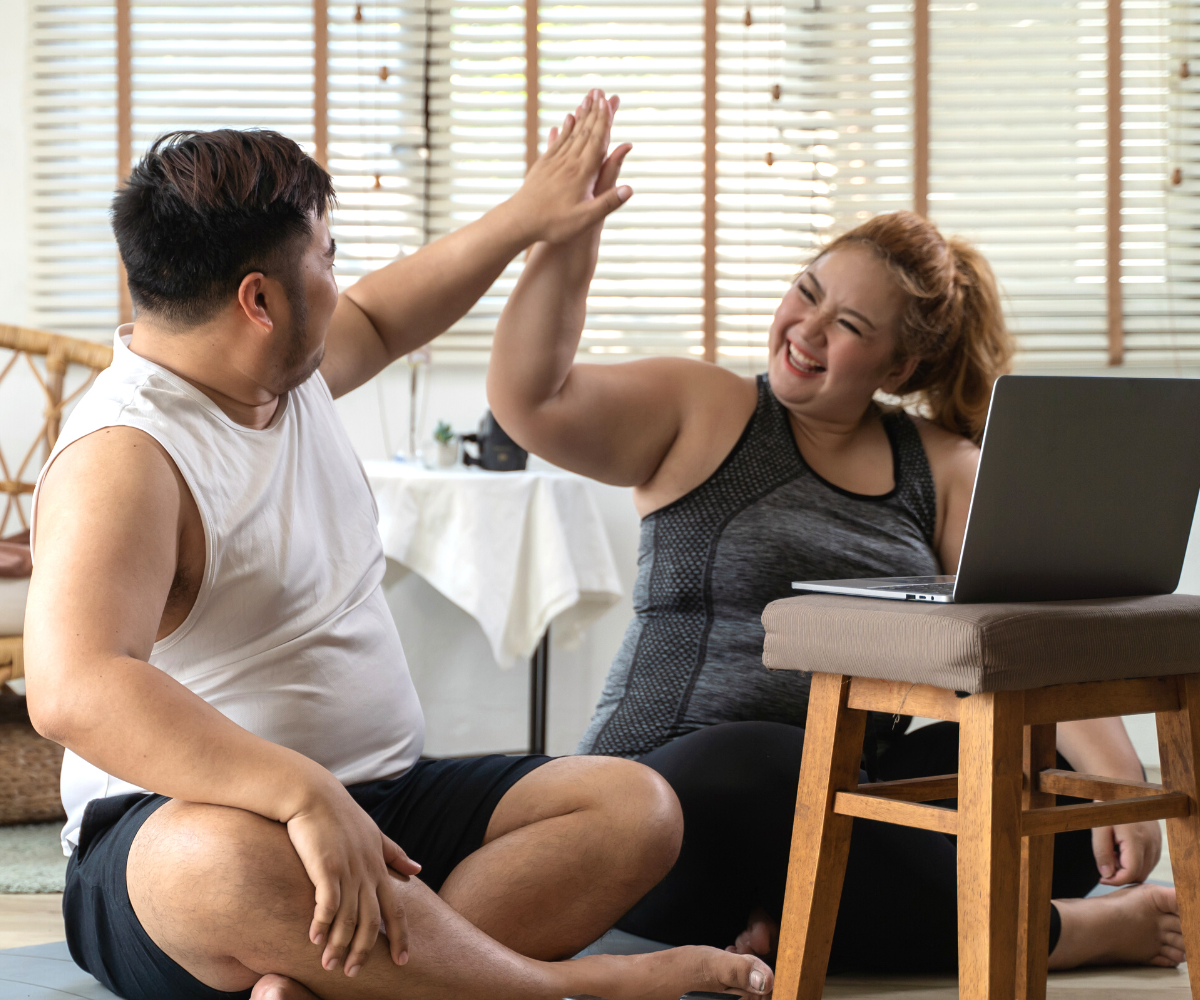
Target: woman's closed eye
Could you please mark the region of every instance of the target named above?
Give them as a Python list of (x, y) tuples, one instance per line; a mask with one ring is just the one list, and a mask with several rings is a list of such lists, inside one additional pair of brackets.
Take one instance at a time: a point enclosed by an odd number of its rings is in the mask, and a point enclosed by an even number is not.
[(851, 332), (860, 337), (862, 336), (861, 331), (846, 319), (839, 319), (840, 324)]

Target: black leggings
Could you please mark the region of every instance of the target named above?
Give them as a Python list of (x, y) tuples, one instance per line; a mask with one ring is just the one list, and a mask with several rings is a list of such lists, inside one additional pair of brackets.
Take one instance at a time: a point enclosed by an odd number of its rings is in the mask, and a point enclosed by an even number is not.
[[(805, 730), (774, 722), (740, 722), (712, 726), (677, 739), (641, 759), (669, 781), (681, 801), (686, 826), (680, 857), (670, 874), (617, 924), (624, 931), (672, 944), (732, 945), (752, 910), (762, 908), (776, 921), (781, 919), (796, 791)], [(829, 970), (890, 973), (943, 972), (957, 968), (956, 848), (954, 838), (938, 833), (859, 819), (855, 820)], [(892, 740), (877, 759), (879, 781), (957, 772), (958, 726), (940, 722)], [(1055, 837), (1053, 897), (1070, 898), (1085, 896), (1100, 880), (1092, 854), (1090, 830)], [(1051, 949), (1056, 941), (1059, 922), (1053, 919)], [(1060, 755), (1058, 767), (1069, 767)]]

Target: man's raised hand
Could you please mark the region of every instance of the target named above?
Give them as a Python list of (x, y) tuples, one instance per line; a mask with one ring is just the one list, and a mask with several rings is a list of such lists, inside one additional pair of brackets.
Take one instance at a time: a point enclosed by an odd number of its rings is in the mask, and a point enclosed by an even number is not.
[(627, 200), (633, 192), (628, 186), (615, 187), (621, 163), (631, 147), (625, 143), (607, 157), (607, 152), (613, 119), (619, 102), (616, 97), (607, 100), (602, 90), (589, 91), (574, 116), (568, 114), (561, 129), (551, 130), (548, 148), (529, 170), (524, 183), (512, 200), (520, 204), (523, 217), (529, 222), (533, 241), (565, 242), (598, 223)]

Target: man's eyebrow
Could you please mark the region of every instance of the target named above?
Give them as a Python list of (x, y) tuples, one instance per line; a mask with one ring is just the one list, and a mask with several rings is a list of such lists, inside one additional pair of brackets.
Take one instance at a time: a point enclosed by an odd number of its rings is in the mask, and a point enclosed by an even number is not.
[[(841, 311), (852, 315), (860, 319), (874, 331), (877, 327), (867, 316), (856, 310), (846, 307), (842, 307)], [(818, 291), (823, 295), (824, 291), (823, 287), (813, 272), (805, 271), (803, 276), (807, 276), (813, 283)]]

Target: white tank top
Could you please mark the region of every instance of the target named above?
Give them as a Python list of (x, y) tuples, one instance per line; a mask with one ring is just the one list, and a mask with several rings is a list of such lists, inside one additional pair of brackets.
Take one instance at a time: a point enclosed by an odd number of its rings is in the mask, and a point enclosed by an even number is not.
[[(374, 500), (363, 469), (338, 418), (329, 389), (319, 372), (283, 398), (269, 427), (256, 431), (233, 422), (206, 396), (179, 377), (133, 353), (128, 347), (131, 326), (116, 331), (113, 363), (79, 401), (65, 425), (45, 468), (70, 444), (100, 428), (123, 424), (153, 436), (173, 458), (200, 511), (206, 543), (205, 573), (193, 609), (176, 631), (154, 645), (149, 660), (244, 729), (312, 758), (346, 784), (398, 776), (412, 766), (423, 748), (424, 719), (395, 626), (380, 587), (385, 568)], [(143, 790), (93, 766), (68, 749), (62, 766), (61, 793), (68, 819), (62, 836), (65, 853), (73, 851), (85, 808), (89, 800)]]

